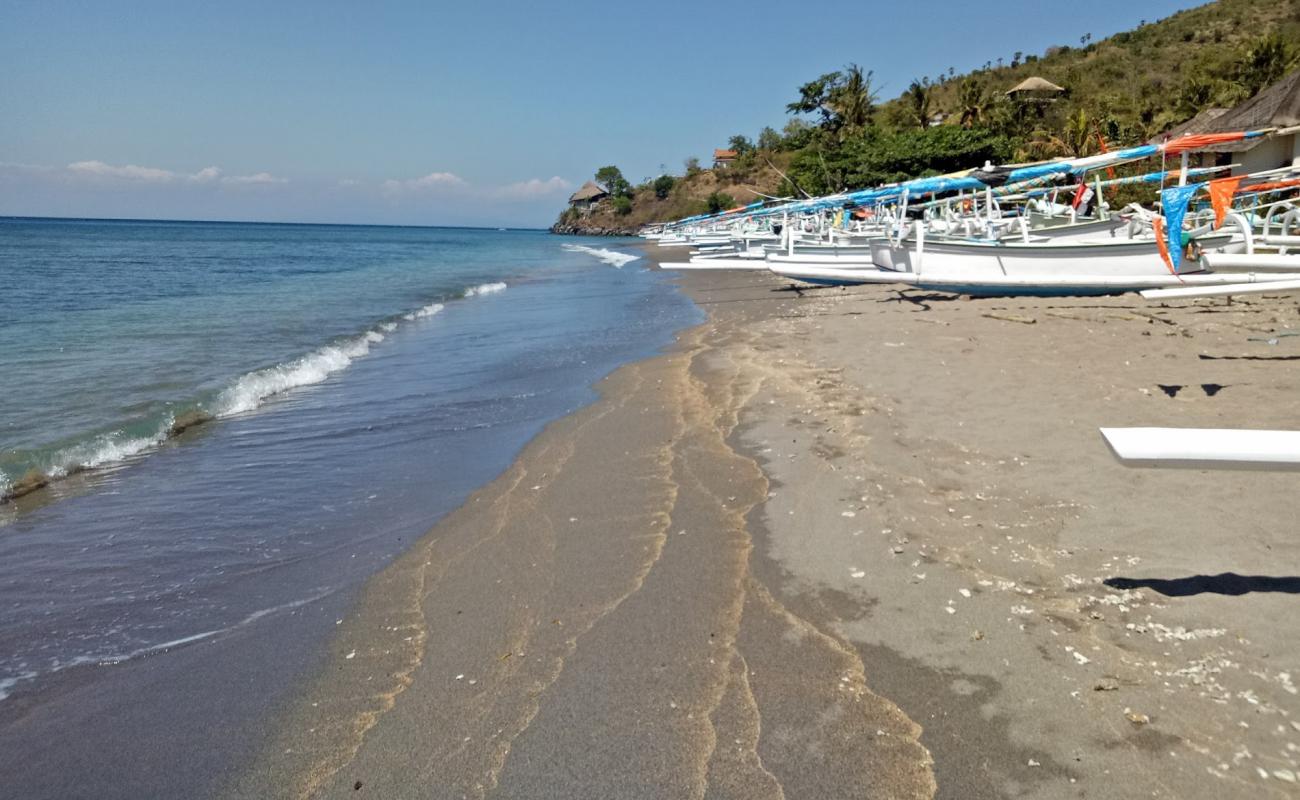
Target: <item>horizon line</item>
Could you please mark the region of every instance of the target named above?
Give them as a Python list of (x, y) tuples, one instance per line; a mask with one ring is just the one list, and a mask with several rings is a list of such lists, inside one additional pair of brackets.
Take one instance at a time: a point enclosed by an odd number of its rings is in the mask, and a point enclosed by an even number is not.
[(98, 217), (31, 215), (10, 215), (0, 214), (0, 220), (112, 222), (161, 223), (175, 224), (186, 223), (244, 225), (285, 225), (308, 226), (349, 227), (374, 227), (502, 231), (532, 231), (547, 232), (550, 228), (538, 227), (457, 225), (380, 223), (312, 222), (299, 222), (252, 220), (184, 219), (173, 219), (134, 217)]

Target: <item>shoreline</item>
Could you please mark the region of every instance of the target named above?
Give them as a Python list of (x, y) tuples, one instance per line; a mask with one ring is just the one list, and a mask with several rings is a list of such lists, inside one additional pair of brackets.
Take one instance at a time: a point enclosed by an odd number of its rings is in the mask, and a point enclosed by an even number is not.
[(1231, 410), (1283, 428), (1297, 381), (1285, 359), (1265, 374), (1243, 337), (1293, 323), (1294, 307), (1278, 300), (1151, 307), (1134, 298), (964, 300), (877, 288), (790, 292), (774, 277), (727, 273), (679, 279), (710, 319), (682, 334), (668, 353), (624, 366), (600, 384), (597, 402), (545, 428), (503, 477), (481, 489), (371, 583), (330, 647), (329, 665), (308, 688), (257, 767), (230, 788), (229, 796), (335, 796), (367, 789), (384, 796), (589, 793), (605, 796), (1096, 796), (1218, 797), (1230, 787), (1285, 797), (1295, 777), (1300, 711), (1288, 670), (1300, 662), (1286, 619), (1286, 568), (1300, 552), (1288, 539), (1285, 475), (1126, 469), (1110, 459), (1095, 424), (1209, 424)]

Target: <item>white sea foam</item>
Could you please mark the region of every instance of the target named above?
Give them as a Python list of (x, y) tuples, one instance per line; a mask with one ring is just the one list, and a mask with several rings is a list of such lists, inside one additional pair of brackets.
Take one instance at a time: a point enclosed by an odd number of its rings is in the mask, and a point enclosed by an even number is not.
[(0, 700), (6, 699), (14, 686), (23, 681), (30, 680), (37, 677), (38, 673), (34, 672), (25, 672), (12, 677), (0, 679)]
[(356, 359), (369, 353), (372, 344), (383, 340), (383, 335), (375, 331), (370, 331), (361, 336), (323, 347), (292, 361), (245, 374), (219, 396), (214, 405), (214, 416), (225, 417), (254, 410), (268, 398), (295, 388), (319, 383), (347, 367)]
[[(388, 320), (357, 336), (324, 346), (291, 361), (244, 374), (217, 396), (208, 409), (215, 418), (223, 418), (255, 410), (271, 397), (299, 387), (320, 383), (333, 374), (347, 368), (354, 360), (369, 354), (371, 346), (381, 342), (399, 327), (398, 321)], [(44, 472), (52, 478), (61, 478), (81, 469), (93, 469), (125, 461), (160, 445), (171, 436), (175, 418), (169, 415), (154, 433), (142, 436), (127, 436), (119, 431), (101, 435), (58, 452), (48, 459)], [(501, 292), (508, 287), (503, 281), (467, 287), (462, 293), (465, 298)], [(442, 302), (434, 302), (403, 315), (402, 319), (412, 321), (432, 317), (446, 308)], [(0, 494), (9, 491), (15, 479), (0, 470)]]
[(571, 244), (563, 244), (562, 248), (571, 252), (582, 252), (594, 256), (603, 262), (618, 268), (639, 259), (639, 256), (607, 249)]
[[(76, 656), (65, 661), (57, 660), (51, 663), (45, 672), (53, 673), (76, 667), (90, 665), (114, 665), (208, 639), (252, 624), (263, 618), (283, 611), (292, 610), (322, 599), (332, 593), (333, 589), (321, 589), (306, 597), (279, 605), (251, 612), (240, 621), (228, 626), (189, 635), (135, 649), (124, 653)], [(8, 678), (0, 678), (0, 701), (6, 699), (16, 684), (36, 678), (42, 673), (35, 671), (25, 671)]]
[(507, 284), (503, 282), (495, 282), (493, 283), (487, 283), (466, 289), (464, 293), (464, 297), (469, 297), (478, 296), (500, 292), (507, 288)]
[(76, 469), (93, 469), (126, 460), (142, 453), (162, 443), (168, 436), (175, 419), (169, 416), (155, 433), (149, 436), (125, 437), (119, 432), (113, 432), (74, 446), (60, 453), (57, 457), (58, 465), (48, 473), (53, 477), (62, 477)]
[(430, 317), (439, 313), (444, 309), (443, 303), (432, 303), (417, 310), (404, 315), (404, 319), (411, 321), (422, 318)]

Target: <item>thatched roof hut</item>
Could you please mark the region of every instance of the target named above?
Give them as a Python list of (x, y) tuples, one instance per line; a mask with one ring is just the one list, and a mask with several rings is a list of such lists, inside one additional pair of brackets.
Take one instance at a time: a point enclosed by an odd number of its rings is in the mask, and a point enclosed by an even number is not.
[(1010, 97), (1051, 95), (1064, 93), (1067, 89), (1037, 76), (1030, 76), (1005, 93)]
[(593, 181), (589, 180), (580, 187), (569, 199), (570, 204), (589, 204), (594, 203), (608, 196), (608, 191)]
[[(1300, 125), (1300, 69), (1284, 77), (1252, 98), (1218, 116), (1203, 132), (1211, 133), (1250, 130), (1272, 127), (1281, 129)], [(1256, 140), (1246, 140), (1216, 147), (1216, 151), (1223, 152), (1248, 150), (1260, 143)]]
[(1294, 129), (1300, 125), (1300, 70), (1296, 70), (1238, 106), (1212, 115), (1213, 109), (1207, 109), (1171, 131), (1170, 136), (1205, 133), (1222, 133), (1277, 128), (1280, 134), (1207, 146), (1202, 150), (1221, 154), (1218, 163), (1240, 162), (1237, 174), (1255, 172), (1289, 165), (1300, 165), (1300, 137)]

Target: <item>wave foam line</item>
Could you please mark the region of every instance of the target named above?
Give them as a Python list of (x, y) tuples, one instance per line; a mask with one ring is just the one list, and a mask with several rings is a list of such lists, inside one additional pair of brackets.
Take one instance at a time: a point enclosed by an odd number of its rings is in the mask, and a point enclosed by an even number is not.
[(484, 283), (483, 284), (469, 288), (464, 291), (464, 297), (468, 298), (471, 297), (497, 293), (506, 289), (508, 284), (502, 282)]
[(410, 321), (433, 316), (441, 312), (444, 308), (444, 304), (435, 302), (407, 314), (403, 315), (403, 319)]
[[(140, 648), (121, 654), (105, 656), (78, 656), (66, 662), (56, 662), (45, 674), (52, 674), (70, 668), (88, 665), (110, 666), (153, 655), (234, 631), (254, 623), (267, 616), (299, 608), (322, 599), (333, 593), (334, 589), (321, 589), (311, 595), (276, 606), (251, 612), (238, 622), (224, 627), (185, 636)], [(28, 670), (7, 678), (0, 678), (0, 701), (6, 699), (16, 684), (37, 678), (42, 673)]]
[(268, 398), (299, 387), (320, 383), (333, 374), (346, 368), (356, 359), (368, 354), (372, 345), (384, 340), (384, 334), (372, 330), (356, 337), (323, 347), (292, 361), (247, 373), (220, 394), (214, 405), (213, 415), (220, 418), (255, 410)]
[[(326, 345), (290, 361), (249, 372), (239, 377), (204, 408), (187, 412), (178, 417), (169, 414), (153, 434), (130, 436), (121, 431), (113, 431), (63, 449), (47, 457), (42, 465), (31, 466), (22, 476), (14, 477), (0, 470), (0, 503), (42, 488), (50, 482), (76, 473), (121, 463), (157, 447), (186, 429), (210, 420), (229, 417), (253, 411), (270, 398), (297, 388), (320, 383), (351, 365), (355, 360), (369, 354), (372, 346), (381, 342), (399, 327), (398, 321), (390, 318), (361, 334)], [(433, 302), (400, 316), (409, 323), (431, 317), (443, 311), (446, 306), (441, 302)], [(460, 295), (465, 298), (497, 293), (508, 288), (505, 282), (492, 282), (465, 288)]]
[(640, 258), (638, 255), (630, 254), (602, 248), (595, 248), (583, 245), (563, 244), (562, 248), (570, 252), (582, 252), (593, 256), (603, 262), (619, 268)]

